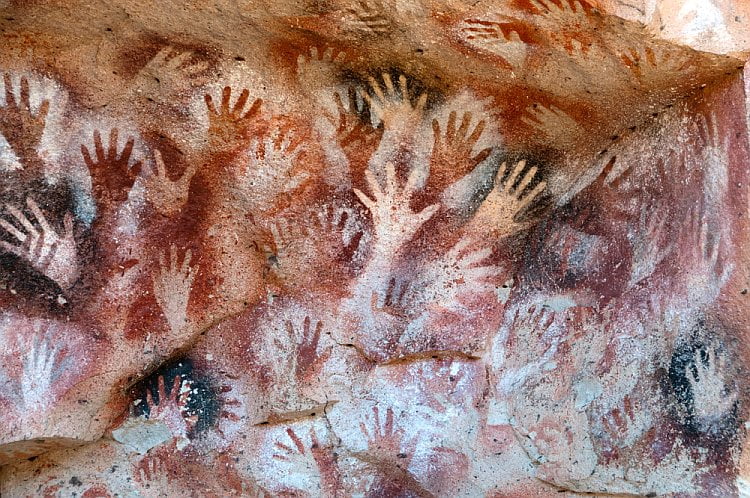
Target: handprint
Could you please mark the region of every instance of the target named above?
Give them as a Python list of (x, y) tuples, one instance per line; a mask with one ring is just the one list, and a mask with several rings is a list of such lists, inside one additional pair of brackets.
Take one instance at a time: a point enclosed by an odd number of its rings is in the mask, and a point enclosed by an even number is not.
[(159, 375), (157, 381), (156, 402), (151, 389), (146, 390), (146, 401), (148, 409), (148, 420), (160, 420), (169, 428), (173, 436), (179, 439), (178, 447), (186, 443), (188, 436), (198, 421), (197, 415), (188, 415), (188, 405), (191, 393), (191, 381), (184, 381), (180, 375), (175, 375), (170, 391), (166, 392), (164, 376)]
[(405, 317), (410, 298), (409, 294), (410, 282), (400, 279), (395, 278), (388, 279), (385, 288), (374, 290), (372, 291), (371, 308), (373, 312), (383, 312), (396, 317)]
[(481, 19), (466, 19), (462, 24), (460, 30), (467, 41), (474, 46), (500, 56), (515, 70), (521, 69), (524, 65), (527, 55), (527, 45), (520, 37), (517, 22), (499, 22)]
[(469, 134), (472, 117), (472, 112), (464, 112), (460, 126), (456, 128), (457, 113), (453, 110), (449, 116), (444, 136), (441, 132), (440, 122), (436, 119), (433, 120), (434, 143), (431, 157), (430, 174), (432, 180), (439, 186), (446, 186), (456, 177), (460, 177), (471, 171), (488, 157), (492, 151), (492, 148), (485, 148), (472, 157), (473, 150), (481, 135), (486, 125), (486, 120), (480, 120)]
[(419, 172), (416, 168), (412, 169), (404, 186), (399, 188), (395, 166), (391, 163), (387, 163), (385, 168), (386, 178), (384, 190), (380, 185), (374, 174), (370, 170), (366, 170), (365, 174), (373, 196), (372, 200), (358, 189), (354, 189), (355, 194), (368, 209), (372, 215), (374, 227), (374, 243), (380, 255), (393, 255), (407, 242), (412, 239), (419, 228), (437, 212), (439, 204), (430, 205), (418, 213), (412, 211), (410, 205), (411, 198), (416, 189)]
[(96, 160), (92, 159), (88, 149), (85, 145), (81, 145), (81, 153), (91, 175), (92, 188), (95, 199), (100, 203), (99, 208), (108, 209), (115, 207), (115, 204), (121, 203), (127, 200), (131, 189), (140, 172), (142, 162), (137, 160), (131, 167), (129, 164), (134, 145), (134, 138), (129, 138), (118, 158), (117, 154), (118, 128), (113, 128), (110, 133), (108, 150), (105, 154), (99, 130), (95, 131), (93, 135)]
[(305, 444), (292, 428), (288, 427), (286, 432), (295, 447), (277, 441), (274, 446), (280, 451), (271, 456), (276, 460), (292, 463), (295, 468), (309, 468), (309, 461), (308, 456), (312, 456), (314, 462), (317, 467), (321, 477), (323, 491), (325, 496), (338, 496), (342, 489), (341, 477), (335, 455), (329, 449), (321, 445), (314, 428), (310, 428), (310, 453), (307, 453)]
[(395, 90), (390, 74), (384, 72), (382, 76), (385, 87), (385, 93), (378, 82), (373, 77), (369, 77), (370, 86), (374, 96), (367, 92), (361, 92), (362, 97), (368, 104), (373, 112), (383, 123), (386, 129), (399, 129), (410, 130), (421, 118), (427, 99), (427, 93), (420, 94), (415, 103), (412, 103), (408, 88), (407, 78), (404, 74), (399, 75), (399, 91)]
[(272, 201), (280, 194), (293, 191), (309, 178), (309, 174), (303, 170), (293, 174), (299, 155), (304, 152), (304, 147), (300, 146), (300, 140), (295, 140), (292, 133), (280, 126), (269, 136), (262, 141), (253, 141), (248, 152), (249, 160), (244, 177), (244, 185), (249, 188), (248, 198), (254, 208), (260, 211), (268, 211), (274, 207)]
[(540, 14), (559, 19), (574, 18), (586, 14), (586, 12), (580, 0), (561, 0), (557, 1), (553, 0), (529, 0), (532, 5)]
[(366, 99), (362, 99), (359, 106), (356, 89), (350, 87), (348, 93), (348, 109), (344, 104), (341, 96), (338, 92), (334, 94), (338, 117), (326, 113), (326, 117), (335, 128), (336, 138), (341, 148), (353, 169), (358, 172), (357, 164), (365, 164), (377, 148), (383, 135), (384, 129), (382, 123), (376, 127), (372, 125), (372, 121), (370, 107)]
[(727, 384), (727, 365), (725, 356), (720, 353), (716, 347), (712, 345), (704, 349), (697, 349), (694, 354), (692, 367), (687, 369), (686, 376), (690, 386), (692, 398), (692, 413), (699, 425), (705, 428), (709, 427), (732, 410), (738, 397), (738, 391), (734, 388)]
[(649, 429), (651, 420), (645, 407), (634, 406), (634, 403), (629, 395), (626, 395), (619, 406), (617, 406), (611, 410), (602, 417), (601, 422), (603, 428), (606, 441), (609, 446), (608, 453), (614, 454), (618, 448), (628, 448), (635, 444)]
[(153, 276), (154, 295), (169, 325), (172, 334), (179, 336), (186, 328), (188, 324), (188, 304), (193, 281), (199, 268), (190, 266), (192, 255), (190, 250), (186, 251), (183, 260), (182, 265), (178, 266), (177, 249), (173, 244), (170, 248), (170, 260), (167, 268), (163, 253), (159, 257), (159, 269)]
[(354, 6), (347, 9), (347, 13), (355, 18), (350, 23), (351, 27), (357, 30), (370, 34), (376, 34), (385, 33), (390, 30), (390, 22), (384, 14), (384, 6), (380, 0), (353, 0)]
[(18, 156), (27, 162), (35, 157), (36, 151), (42, 137), (50, 104), (49, 100), (44, 100), (39, 107), (35, 115), (31, 108), (29, 84), (27, 77), (20, 77), (20, 94), (18, 99), (15, 97), (10, 73), (4, 73), (5, 105), (0, 108), (0, 131)]
[(671, 75), (683, 71), (689, 68), (692, 61), (689, 55), (684, 51), (676, 49), (669, 49), (662, 47), (657, 47), (653, 48), (647, 45), (636, 48), (631, 48), (626, 52), (620, 54), (620, 60), (633, 74), (637, 79), (643, 83), (652, 83), (656, 81), (669, 79)]
[(171, 217), (177, 214), (187, 202), (189, 186), (197, 169), (194, 163), (190, 162), (180, 178), (174, 181), (170, 180), (167, 174), (166, 168), (159, 150), (154, 150), (154, 165), (152, 168), (151, 175), (145, 179), (146, 196), (159, 213), (165, 216)]
[(323, 324), (323, 321), (318, 321), (316, 325), (312, 328), (310, 316), (306, 316), (303, 322), (303, 326), (300, 332), (295, 331), (294, 326), (291, 321), (286, 321), (286, 326), (291, 345), (296, 345), (296, 358), (295, 373), (299, 381), (304, 380), (316, 365), (324, 362), (330, 354), (330, 349), (320, 352), (318, 351)]
[(32, 198), (27, 196), (27, 205), (37, 223), (38, 227), (33, 224), (24, 213), (15, 207), (6, 204), (6, 209), (21, 226), (21, 228), (0, 217), (0, 226), (17, 240), (16, 245), (0, 239), (0, 248), (13, 254), (26, 261), (31, 267), (59, 285), (61, 289), (66, 290), (73, 286), (79, 275), (79, 265), (74, 230), (73, 216), (69, 213), (65, 214), (63, 222), (63, 231), (60, 235), (48, 222), (44, 214)]
[(35, 333), (31, 340), (30, 346), (24, 357), (21, 385), (21, 395), (25, 408), (31, 412), (39, 411), (45, 408), (51, 397), (50, 389), (60, 372), (60, 364), (59, 357), (61, 350), (61, 346), (57, 341), (53, 342), (48, 339), (48, 329), (35, 325), (34, 329)]
[(319, 55), (318, 48), (314, 46), (309, 49), (309, 56), (304, 54), (300, 54), (297, 59), (297, 73), (300, 83), (306, 85), (314, 85), (319, 86), (330, 78), (331, 65), (343, 63), (346, 56), (344, 52), (340, 52), (334, 57), (334, 52), (333, 48), (329, 47)]
[(216, 109), (211, 95), (205, 94), (205, 102), (208, 109), (209, 126), (208, 133), (212, 147), (221, 151), (232, 150), (243, 145), (250, 135), (256, 119), (259, 115), (262, 103), (262, 99), (256, 99), (245, 113), (244, 109), (249, 99), (249, 91), (244, 88), (234, 105), (230, 110), (231, 88), (227, 86), (223, 89), (220, 107)]
[(527, 116), (522, 116), (521, 121), (545, 135), (552, 143), (562, 146), (572, 146), (581, 135), (582, 127), (572, 118), (565, 112), (553, 105), (547, 106), (540, 104), (534, 104), (526, 109)]
[(136, 475), (136, 482), (143, 486), (140, 494), (145, 497), (158, 497), (165, 496), (168, 489), (170, 489), (169, 474), (161, 458), (157, 455), (149, 454), (142, 459), (136, 467), (138, 472)]
[(372, 422), (366, 415), (364, 422), (360, 422), (360, 429), (367, 441), (368, 451), (378, 453), (388, 461), (404, 461), (398, 465), (402, 468), (407, 468), (409, 463), (414, 456), (418, 439), (418, 435), (406, 440), (404, 428), (396, 428), (394, 421), (394, 413), (391, 407), (387, 408), (385, 419), (381, 424), (380, 415), (378, 406), (373, 406), (372, 410), (373, 414)]
[(546, 181), (541, 181), (528, 193), (524, 194), (525, 190), (533, 181), (537, 172), (537, 167), (532, 167), (527, 170), (523, 178), (519, 179), (526, 166), (526, 160), (518, 162), (509, 174), (507, 179), (502, 181), (507, 171), (507, 165), (504, 161), (495, 178), (494, 187), (479, 207), (471, 223), (485, 230), (489, 229), (492, 233), (496, 233), (500, 236), (510, 235), (523, 228), (523, 224), (515, 221), (516, 216), (533, 202), (546, 187)]
[(670, 242), (667, 227), (669, 214), (667, 206), (662, 205), (655, 208), (644, 202), (642, 206), (638, 225), (635, 233), (630, 236), (633, 252), (629, 287), (633, 287), (641, 281), (653, 274), (659, 264), (674, 250), (675, 244)]
[(165, 46), (139, 72), (135, 85), (135, 91), (151, 97), (166, 95), (172, 96), (185, 94), (193, 87), (199, 87), (208, 82), (207, 70), (209, 66), (205, 61), (196, 60), (192, 51), (188, 50), (181, 50), (171, 46)]

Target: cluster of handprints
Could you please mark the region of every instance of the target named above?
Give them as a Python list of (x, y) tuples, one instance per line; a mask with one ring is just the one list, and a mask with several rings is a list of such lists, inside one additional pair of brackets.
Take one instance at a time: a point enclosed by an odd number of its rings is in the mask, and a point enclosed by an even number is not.
[[(103, 324), (118, 347), (123, 374), (173, 353), (220, 319), (273, 300), (297, 300), (321, 314), (265, 326), (257, 355), (266, 357), (268, 371), (277, 385), (311, 382), (331, 356), (331, 345), (321, 340), (324, 317), (338, 343), (352, 345), (367, 361), (384, 362), (437, 351), (480, 357), (485, 350), (496, 414), (519, 435), (541, 478), (554, 483), (573, 483), (603, 467), (632, 457), (655, 466), (680, 459), (679, 437), (658, 431), (670, 416), (708, 434), (735, 409), (737, 394), (728, 379), (727, 351), (701, 336), (683, 370), (691, 396), (683, 408), (657, 387), (656, 374), (692, 330), (701, 312), (711, 306), (731, 274), (717, 200), (707, 195), (701, 170), (728, 168), (727, 148), (715, 118), (702, 118), (686, 132), (697, 144), (668, 152), (647, 172), (634, 158), (607, 156), (594, 164), (596, 179), (562, 206), (548, 196), (537, 167), (521, 159), (503, 161), (503, 151), (484, 138), (493, 118), (452, 109), (450, 99), (437, 105), (405, 75), (384, 73), (355, 88), (315, 88), (318, 71), (330, 72), (343, 58), (315, 49), (298, 59), (298, 76), (320, 118), (313, 123), (272, 113), (246, 89), (204, 95), (208, 119), (203, 148), (182, 158), (179, 174), (157, 147), (136, 159), (145, 146), (134, 136), (122, 138), (117, 128), (92, 132), (92, 141), (80, 144), (80, 163), (87, 168), (95, 214), (89, 221), (75, 201), (56, 211), (43, 208), (34, 186), (45, 184), (48, 165), (40, 149), (50, 102), (32, 106), (28, 78), (4, 75), (5, 102), (0, 111), (0, 130), (21, 166), (3, 173), (0, 250), (14, 258), (3, 268), (6, 291), (16, 297), (11, 271), (20, 265), (54, 285), (69, 317)], [(369, 460), (379, 477), (370, 489), (376, 494), (398, 486), (427, 493), (408, 469), (420, 435), (396, 426), (392, 409), (373, 407), (372, 424), (360, 424), (369, 447), (389, 458)], [(42, 411), (63, 365), (59, 335), (37, 326), (23, 362), (19, 395), (27, 410)], [(324, 494), (338, 495), (346, 488), (331, 440), (321, 441), (314, 430), (302, 437), (290, 426), (275, 444), (275, 460), (286, 461), (309, 455), (318, 469)], [(158, 392), (148, 396), (149, 417), (163, 420), (179, 439), (193, 437), (197, 414), (189, 412), (190, 382), (176, 375), (168, 392), (161, 377)], [(157, 456), (142, 461), (136, 480), (158, 491), (168, 485)], [(189, 55), (165, 51), (156, 56), (171, 71), (195, 74)], [(122, 224), (135, 225), (134, 235), (123, 230)], [(692, 323), (671, 323), (677, 315)]]

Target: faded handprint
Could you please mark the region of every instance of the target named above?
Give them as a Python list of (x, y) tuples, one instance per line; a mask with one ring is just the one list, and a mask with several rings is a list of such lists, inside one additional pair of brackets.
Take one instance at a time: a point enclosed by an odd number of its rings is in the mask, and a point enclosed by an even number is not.
[(522, 116), (521, 121), (545, 135), (552, 143), (564, 146), (572, 146), (581, 135), (582, 127), (571, 117), (566, 113), (554, 105), (546, 106), (539, 104), (534, 104), (526, 109), (527, 116)]
[(341, 477), (335, 455), (329, 449), (321, 445), (314, 428), (310, 428), (310, 450), (308, 454), (305, 444), (292, 428), (288, 426), (286, 433), (294, 446), (293, 447), (278, 441), (274, 445), (279, 451), (271, 457), (280, 461), (292, 463), (295, 468), (304, 468), (311, 469), (310, 461), (308, 457), (311, 456), (321, 476), (322, 486), (325, 496), (338, 496), (342, 489)]
[(175, 375), (169, 394), (166, 390), (164, 377), (160, 375), (157, 380), (156, 401), (151, 390), (147, 388), (146, 401), (148, 408), (148, 420), (160, 420), (168, 427), (174, 437), (178, 438), (178, 448), (182, 449), (187, 444), (188, 436), (198, 421), (197, 415), (188, 415), (188, 405), (191, 393), (191, 384), (189, 380), (184, 381), (180, 375)]
[(57, 341), (53, 344), (49, 337), (47, 329), (35, 325), (34, 330), (35, 334), (31, 340), (29, 350), (25, 353), (21, 383), (21, 395), (25, 408), (32, 412), (43, 410), (51, 400), (52, 396), (50, 392), (52, 385), (60, 373), (61, 368), (59, 358), (61, 350), (61, 344)]
[(405, 317), (411, 297), (409, 291), (411, 287), (410, 283), (405, 280), (394, 278), (387, 279), (387, 282), (384, 288), (373, 290), (371, 300), (371, 310), (374, 312), (385, 313), (397, 317)]
[(164, 94), (175, 95), (187, 94), (191, 88), (201, 86), (208, 82), (208, 77), (206, 73), (208, 68), (208, 62), (197, 60), (194, 53), (189, 50), (181, 50), (171, 46), (163, 47), (141, 70), (136, 80), (135, 91), (151, 97), (157, 97)]
[(135, 481), (142, 486), (139, 494), (145, 497), (163, 497), (168, 496), (168, 491), (170, 488), (169, 474), (161, 458), (157, 455), (147, 455), (139, 462), (135, 468), (137, 472)]
[(524, 176), (520, 179), (521, 173), (526, 169), (526, 160), (518, 162), (509, 174), (507, 179), (502, 181), (507, 171), (507, 165), (504, 161), (495, 178), (494, 187), (477, 210), (471, 223), (484, 230), (489, 230), (502, 236), (510, 235), (522, 229), (524, 224), (515, 221), (516, 216), (531, 204), (546, 187), (546, 181), (541, 181), (528, 193), (524, 194), (527, 187), (534, 181), (537, 171), (537, 167), (532, 167), (527, 170)]
[(723, 229), (719, 228), (714, 234), (709, 234), (709, 221), (706, 217), (704, 208), (702, 204), (689, 210), (683, 223), (683, 228), (681, 236), (681, 245), (686, 248), (687, 264), (690, 265), (690, 270), (687, 274), (687, 287), (688, 301), (697, 305), (710, 303), (715, 298), (729, 279), (733, 270), (733, 265), (726, 257), (722, 257), (722, 238), (725, 234)]
[(432, 181), (441, 186), (446, 186), (455, 178), (470, 172), (490, 155), (492, 148), (485, 148), (472, 157), (473, 150), (486, 126), (486, 120), (481, 119), (470, 133), (472, 112), (465, 112), (457, 129), (456, 122), (457, 115), (456, 111), (452, 111), (449, 115), (444, 135), (441, 131), (440, 123), (437, 119), (433, 120), (434, 143), (431, 157), (430, 174)]
[(179, 179), (173, 181), (168, 177), (165, 165), (159, 150), (154, 150), (154, 165), (151, 171), (151, 175), (145, 179), (146, 196), (159, 213), (165, 216), (171, 217), (175, 215), (180, 211), (187, 201), (190, 184), (197, 169), (194, 163), (189, 163), (182, 175)]
[(194, 278), (198, 271), (199, 266), (191, 267), (190, 265), (192, 254), (189, 249), (185, 252), (182, 264), (178, 266), (178, 258), (177, 249), (173, 244), (170, 248), (170, 257), (169, 266), (167, 266), (163, 254), (159, 255), (159, 269), (153, 276), (154, 295), (169, 325), (172, 334), (179, 335), (188, 327), (188, 304)]
[(512, 20), (508, 22), (499, 22), (488, 20), (471, 18), (463, 21), (460, 30), (467, 41), (471, 44), (500, 56), (515, 70), (521, 69), (525, 64), (527, 53), (527, 45), (521, 38), (518, 31), (517, 23)]
[(636, 406), (630, 396), (626, 395), (620, 404), (609, 411), (601, 419), (601, 424), (604, 432), (603, 433), (608, 448), (604, 449), (607, 456), (616, 457), (617, 449), (621, 449), (630, 447), (637, 443), (644, 435), (650, 427), (651, 421), (648, 411), (645, 407)]
[(654, 208), (645, 201), (642, 205), (638, 225), (634, 233), (629, 236), (633, 249), (633, 254), (629, 284), (631, 288), (644, 279), (652, 275), (660, 263), (674, 250), (675, 244), (670, 241), (667, 225), (669, 210), (667, 206), (661, 205)]
[(297, 157), (304, 152), (304, 147), (300, 146), (301, 140), (295, 140), (292, 132), (280, 126), (272, 134), (261, 141), (256, 140), (251, 144), (249, 152), (249, 162), (244, 177), (244, 183), (249, 189), (249, 200), (256, 209), (262, 211), (267, 211), (273, 208), (272, 201), (280, 194), (293, 191), (309, 178), (309, 173), (302, 171), (292, 174), (297, 164)]
[(27, 196), (27, 205), (39, 227), (34, 225), (22, 211), (13, 206), (5, 204), (6, 209), (21, 226), (21, 229), (8, 221), (0, 218), (0, 226), (17, 240), (16, 244), (0, 240), (0, 248), (13, 254), (26, 261), (31, 267), (56, 283), (61, 289), (66, 290), (73, 286), (79, 277), (79, 265), (74, 232), (74, 223), (72, 214), (66, 212), (63, 222), (63, 231), (59, 234), (48, 222), (44, 214), (32, 198)]
[(502, 267), (482, 264), (492, 253), (491, 248), (471, 246), (474, 242), (469, 236), (463, 238), (443, 257), (433, 262), (421, 273), (417, 284), (413, 285), (410, 290), (414, 295), (414, 308), (442, 307), (450, 311), (470, 314), (471, 310), (461, 303), (459, 297), (468, 293), (496, 293), (496, 285), (491, 281), (506, 273)]
[(250, 136), (257, 117), (259, 117), (262, 100), (257, 98), (245, 113), (245, 108), (249, 98), (249, 93), (248, 89), (243, 89), (234, 106), (230, 110), (231, 87), (227, 86), (223, 89), (220, 107), (217, 109), (214, 104), (213, 99), (209, 94), (205, 94), (205, 102), (208, 110), (209, 126), (208, 133), (212, 147), (222, 151), (231, 150), (243, 146)]
[(692, 413), (699, 425), (704, 428), (709, 428), (732, 410), (738, 397), (738, 391), (727, 382), (728, 369), (725, 355), (721, 354), (716, 346), (712, 345), (702, 349), (698, 349), (694, 352), (693, 365), (686, 370), (686, 376), (690, 386), (692, 398)]
[(390, 29), (390, 22), (384, 14), (385, 9), (381, 0), (353, 0), (353, 6), (346, 11), (349, 16), (354, 17), (350, 22), (350, 26), (356, 30), (370, 34), (376, 34), (387, 33)]
[(35, 155), (43, 134), (50, 104), (49, 100), (43, 100), (35, 114), (31, 108), (29, 83), (27, 77), (21, 77), (19, 99), (15, 96), (10, 73), (4, 73), (5, 103), (0, 109), (0, 131), (18, 156), (24, 160), (24, 166), (28, 166), (30, 161)]
[(371, 213), (374, 226), (374, 238), (373, 242), (380, 256), (392, 257), (407, 242), (412, 239), (421, 226), (437, 212), (439, 204), (430, 205), (418, 213), (413, 212), (410, 206), (411, 197), (415, 192), (419, 176), (419, 172), (416, 168), (412, 169), (406, 182), (403, 187), (399, 187), (395, 166), (391, 163), (387, 163), (385, 169), (386, 177), (384, 190), (380, 185), (374, 174), (370, 170), (366, 170), (365, 174), (373, 197), (372, 199), (359, 190), (354, 188), (355, 194)]
[(111, 209), (115, 204), (125, 202), (128, 198), (130, 191), (140, 172), (142, 163), (138, 160), (130, 166), (130, 160), (134, 145), (134, 138), (129, 138), (119, 156), (117, 155), (118, 141), (118, 128), (113, 128), (110, 133), (108, 150), (105, 154), (99, 130), (93, 132), (96, 160), (92, 159), (88, 149), (85, 145), (81, 145), (81, 153), (91, 175), (92, 188), (95, 199), (100, 203), (99, 208)]
[(385, 87), (385, 93), (378, 82), (373, 77), (369, 77), (370, 86), (374, 96), (367, 92), (361, 92), (362, 97), (368, 104), (371, 110), (383, 123), (386, 129), (398, 129), (409, 130), (415, 126), (422, 117), (427, 98), (427, 93), (421, 93), (413, 104), (408, 87), (406, 75), (401, 74), (398, 79), (399, 87), (398, 92), (394, 87), (390, 74), (384, 72), (382, 76)]
[(649, 46), (644, 46), (636, 48), (631, 48), (626, 52), (620, 54), (620, 59), (639, 81), (646, 83), (653, 83), (654, 81), (667, 80), (674, 74), (685, 70), (690, 67), (691, 59), (686, 51), (661, 47), (653, 48)]
[(304, 54), (300, 54), (297, 59), (297, 72), (300, 83), (307, 85), (319, 85), (329, 79), (330, 70), (333, 65), (343, 63), (347, 54), (340, 52), (334, 57), (334, 51), (332, 47), (328, 47), (323, 53), (319, 54), (317, 47), (314, 46), (309, 49), (309, 56)]
[(360, 422), (360, 429), (367, 441), (367, 451), (376, 453), (388, 463), (403, 461), (397, 466), (405, 470), (414, 456), (418, 439), (418, 435), (408, 439), (403, 428), (397, 428), (394, 422), (394, 413), (392, 408), (388, 407), (385, 418), (381, 423), (378, 405), (372, 407), (372, 420), (367, 415), (364, 422)]
[(557, 1), (551, 0), (530, 0), (531, 5), (542, 15), (551, 17), (562, 20), (579, 17), (586, 14), (583, 4), (578, 0), (561, 0)]

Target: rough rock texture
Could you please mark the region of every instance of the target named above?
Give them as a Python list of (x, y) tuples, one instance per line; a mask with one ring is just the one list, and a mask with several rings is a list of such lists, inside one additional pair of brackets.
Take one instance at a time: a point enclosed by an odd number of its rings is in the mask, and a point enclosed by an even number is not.
[(741, 0), (430, 0), (176, 1), (21, 0), (0, 2), (0, 207), (0, 496), (464, 496), (517, 497), (577, 494), (712, 496), (750, 495), (750, 449), (745, 442), (750, 393), (745, 383), (750, 335), (748, 76), (743, 67), (750, 52), (750, 4)]

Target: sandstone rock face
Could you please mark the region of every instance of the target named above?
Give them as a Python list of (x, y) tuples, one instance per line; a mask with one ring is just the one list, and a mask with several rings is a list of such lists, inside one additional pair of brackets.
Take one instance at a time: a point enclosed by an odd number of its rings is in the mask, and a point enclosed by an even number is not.
[(490, 496), (556, 496), (582, 493), (649, 496), (750, 496), (750, 449), (746, 449), (748, 328), (750, 318), (748, 77), (743, 68), (750, 49), (750, 5), (740, 0), (352, 0), (252, 2), (2, 1), (0, 132), (0, 496)]

